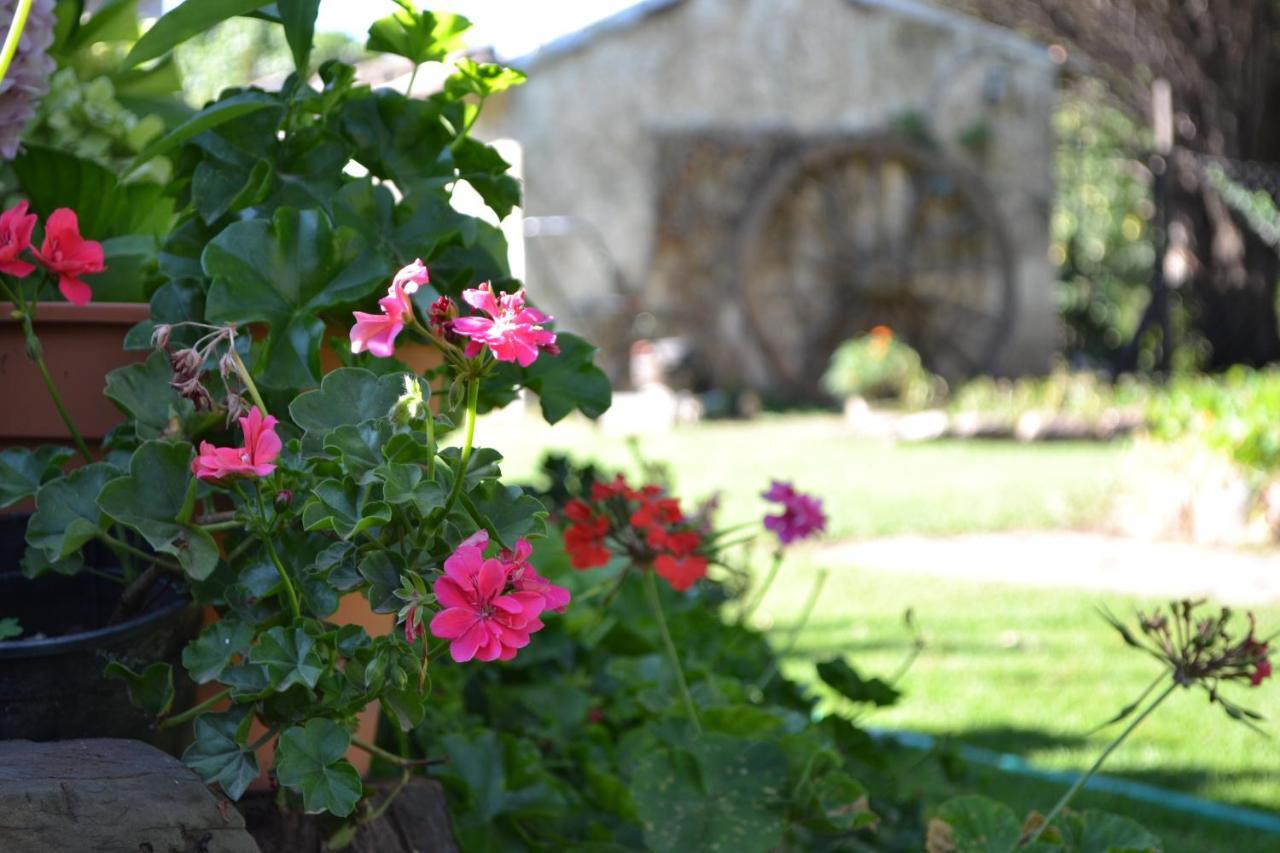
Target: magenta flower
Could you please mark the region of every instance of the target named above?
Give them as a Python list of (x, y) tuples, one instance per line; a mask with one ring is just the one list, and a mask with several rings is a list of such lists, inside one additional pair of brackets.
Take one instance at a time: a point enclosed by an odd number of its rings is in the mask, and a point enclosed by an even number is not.
[(31, 237), (38, 218), (35, 214), (27, 214), (28, 203), (24, 200), (0, 215), (0, 272), (20, 278), (27, 276), (35, 269), (34, 265), (22, 259), (20, 255), (31, 246)]
[(552, 318), (533, 308), (525, 306), (523, 290), (512, 294), (501, 293), (496, 299), (487, 281), (476, 289), (465, 290), (462, 295), (465, 302), (490, 316), (476, 316), (460, 317), (452, 321), (451, 327), (454, 332), (470, 339), (466, 348), (466, 357), (476, 357), (486, 345), (497, 361), (516, 362), (522, 367), (529, 367), (543, 351), (555, 354), (556, 334), (543, 328), (543, 324), (551, 322)]
[(278, 420), (272, 416), (266, 416), (255, 406), (246, 417), (239, 419), (244, 437), (244, 446), (234, 448), (214, 446), (208, 442), (201, 442), (198, 455), (192, 462), (192, 472), (199, 479), (209, 482), (219, 483), (235, 477), (266, 477), (275, 470), (275, 461), (282, 450), (282, 441), (274, 431)]
[(92, 299), (92, 289), (80, 277), (86, 274), (100, 273), (105, 270), (103, 249), (99, 242), (85, 239), (80, 235), (76, 212), (68, 208), (58, 208), (46, 219), (44, 240), (39, 250), (32, 250), (36, 258), (50, 271), (58, 275), (60, 292), (70, 303), (80, 306), (87, 304)]
[(530, 632), (541, 626), (538, 617), (544, 607), (543, 597), (538, 593), (518, 590), (506, 591), (511, 567), (498, 559), (484, 559), (481, 546), (463, 544), (444, 562), (444, 574), (435, 581), (433, 588), (438, 600), (445, 608), (430, 621), (429, 629), (434, 636), (450, 640), (450, 654), (455, 661), (512, 659), (518, 650), (528, 644)]
[(353, 311), (356, 322), (350, 331), (351, 351), (356, 354), (367, 350), (376, 357), (383, 358), (391, 357), (394, 353), (394, 341), (406, 324), (406, 317), (412, 318), (413, 307), (410, 296), (429, 280), (428, 271), (419, 259), (399, 271), (394, 278), (386, 296), (378, 301), (382, 314)]
[(765, 500), (782, 504), (782, 514), (765, 516), (764, 526), (775, 533), (783, 546), (807, 538), (825, 530), (827, 519), (822, 509), (821, 500), (796, 490), (790, 484), (774, 481), (770, 489), (762, 495)]

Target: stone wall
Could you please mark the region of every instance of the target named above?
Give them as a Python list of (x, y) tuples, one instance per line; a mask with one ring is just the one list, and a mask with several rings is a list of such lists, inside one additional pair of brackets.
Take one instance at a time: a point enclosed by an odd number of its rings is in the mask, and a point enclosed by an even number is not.
[[(526, 216), (568, 215), (589, 224), (570, 236), (538, 237), (527, 244), (527, 278), (539, 301), (568, 328), (613, 338), (625, 334), (616, 317), (642, 307), (657, 315), (657, 332), (717, 331), (709, 346), (718, 364), (749, 364), (755, 350), (738, 307), (704, 269), (663, 260), (661, 250), (675, 227), (701, 229), (738, 201), (724, 196), (706, 197), (707, 222), (692, 216), (675, 225), (663, 218), (670, 209), (670, 140), (692, 134), (805, 137), (872, 134), (911, 123), (945, 157), (979, 172), (991, 193), (1013, 248), (1018, 311), (994, 369), (1007, 374), (1045, 370), (1056, 341), (1053, 275), (1047, 257), (1052, 155), (1050, 121), (1057, 75), (1042, 48), (1005, 31), (907, 0), (685, 0), (659, 4), (623, 23), (607, 23), (548, 49), (526, 64), (531, 82), (490, 103), (478, 129), (487, 138), (513, 138), (523, 146)], [(635, 289), (638, 299), (624, 299), (618, 279)]]

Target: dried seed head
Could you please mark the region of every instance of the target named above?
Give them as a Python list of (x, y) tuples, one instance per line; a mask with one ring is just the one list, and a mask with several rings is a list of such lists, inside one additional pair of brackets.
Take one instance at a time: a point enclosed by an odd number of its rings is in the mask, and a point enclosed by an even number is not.
[(172, 326), (165, 324), (158, 324), (154, 327), (151, 339), (151, 344), (154, 349), (167, 349), (172, 329)]

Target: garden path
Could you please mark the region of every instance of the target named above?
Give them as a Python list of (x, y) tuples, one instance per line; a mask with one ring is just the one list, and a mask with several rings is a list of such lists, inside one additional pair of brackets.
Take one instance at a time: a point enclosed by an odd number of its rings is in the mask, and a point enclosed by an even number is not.
[(813, 564), (834, 570), (855, 566), (868, 569), (1029, 586), (1102, 590), (1148, 597), (1207, 597), (1225, 604), (1248, 605), (1280, 601), (1280, 551), (1233, 548), (1117, 537), (1096, 533), (1065, 531), (1017, 531), (930, 537), (911, 535), (813, 545), (806, 549)]

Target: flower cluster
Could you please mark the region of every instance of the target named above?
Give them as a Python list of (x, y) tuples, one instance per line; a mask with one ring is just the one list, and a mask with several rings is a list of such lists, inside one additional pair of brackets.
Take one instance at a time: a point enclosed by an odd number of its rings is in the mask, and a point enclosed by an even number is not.
[[(488, 534), (482, 530), (465, 540), (444, 563), (444, 574), (435, 581), (432, 589), (443, 609), (432, 618), (428, 629), (435, 637), (450, 640), (450, 655), (456, 662), (506, 660), (514, 658), (518, 650), (529, 644), (529, 635), (545, 627), (540, 617), (546, 611), (563, 612), (570, 600), (569, 591), (542, 578), (528, 561), (533, 549), (525, 539), (518, 540), (513, 551), (504, 550), (496, 557), (485, 558), (484, 553), (489, 544)], [(418, 633), (414, 625), (421, 617), (416, 608), (406, 617), (405, 636), (412, 643)]]
[(43, 242), (38, 250), (32, 243), (32, 235), (39, 217), (28, 213), (28, 203), (24, 200), (0, 215), (0, 271), (16, 278), (25, 278), (37, 268), (22, 256), (29, 251), (31, 257), (51, 273), (58, 277), (58, 287), (65, 299), (75, 305), (85, 305), (92, 299), (92, 289), (81, 278), (85, 275), (105, 271), (103, 248), (97, 241), (86, 240), (80, 235), (77, 214), (69, 208), (58, 208), (46, 219)]
[(825, 530), (827, 521), (820, 499), (798, 491), (791, 484), (774, 481), (770, 489), (761, 496), (767, 501), (779, 503), (783, 506), (780, 514), (766, 516), (763, 523), (766, 529), (773, 531), (784, 546), (813, 536)]
[[(30, 7), (26, 23), (7, 71), (0, 80), (0, 159), (11, 160), (16, 156), (21, 138), (36, 110), (39, 100), (48, 92), (49, 83), (58, 65), (48, 52), (55, 39), (56, 16), (55, 11), (55, 0), (35, 0)], [(7, 35), (15, 22), (16, 3), (0, 3), (0, 30)]]
[(428, 271), (419, 258), (396, 274), (386, 296), (379, 300), (380, 313), (353, 312), (355, 323), (350, 331), (352, 353), (368, 352), (383, 359), (393, 355), (395, 338), (407, 327), (415, 328), (447, 349), (454, 350), (465, 339), (463, 356), (474, 359), (487, 349), (497, 361), (518, 363), (522, 367), (528, 367), (542, 354), (556, 355), (556, 334), (544, 328), (553, 318), (525, 305), (525, 292), (501, 293), (495, 297), (488, 283), (463, 291), (463, 300), (485, 315), (459, 316), (458, 304), (442, 295), (431, 306), (426, 327), (417, 322), (411, 296), (430, 280)]
[(677, 591), (684, 591), (707, 574), (708, 558), (698, 550), (703, 546), (703, 537), (690, 519), (686, 518), (676, 499), (668, 497), (659, 486), (647, 485), (639, 489), (631, 488), (619, 474), (612, 483), (594, 483), (591, 488), (591, 501), (573, 500), (565, 506), (565, 516), (568, 522), (564, 534), (564, 545), (574, 568), (586, 570), (607, 564), (612, 555), (611, 545), (630, 558), (635, 565), (650, 566)]
[(265, 416), (255, 405), (247, 416), (239, 419), (244, 439), (241, 447), (217, 447), (207, 442), (201, 442), (198, 455), (192, 462), (192, 472), (198, 479), (213, 483), (221, 483), (237, 477), (266, 477), (275, 470), (275, 461), (282, 450), (282, 442), (274, 430), (278, 420), (272, 416)]

